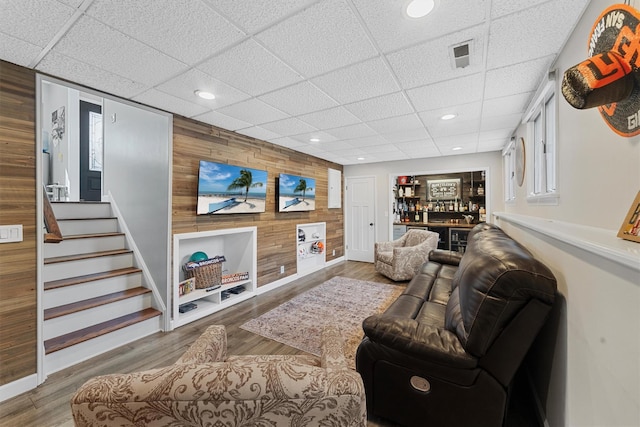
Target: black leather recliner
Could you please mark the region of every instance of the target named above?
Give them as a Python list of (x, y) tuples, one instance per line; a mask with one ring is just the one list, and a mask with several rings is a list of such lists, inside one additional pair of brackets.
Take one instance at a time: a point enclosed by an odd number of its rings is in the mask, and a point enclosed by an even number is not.
[(433, 251), (418, 275), (413, 278), (402, 295), (382, 314), (369, 317), (363, 322), (365, 337), (359, 346), (356, 357), (356, 366), (364, 381), (368, 413), (408, 426), (501, 426), (504, 422), (510, 385), (529, 348), (543, 325), (554, 302), (556, 291), (556, 279), (548, 268), (534, 258), (531, 253), (495, 225), (479, 224), (469, 233), (467, 250), (464, 255), (440, 250)]

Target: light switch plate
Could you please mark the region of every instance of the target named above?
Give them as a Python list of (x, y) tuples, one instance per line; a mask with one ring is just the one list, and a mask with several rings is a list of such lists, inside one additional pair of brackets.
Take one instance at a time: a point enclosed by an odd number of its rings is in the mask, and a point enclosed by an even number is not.
[(19, 225), (0, 225), (0, 243), (20, 242), (23, 241), (23, 227), (20, 223)]

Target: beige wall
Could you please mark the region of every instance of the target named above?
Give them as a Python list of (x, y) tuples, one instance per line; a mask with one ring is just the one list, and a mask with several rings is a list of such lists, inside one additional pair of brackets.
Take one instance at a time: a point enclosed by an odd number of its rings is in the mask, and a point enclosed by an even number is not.
[[(523, 243), (552, 268), (558, 279), (559, 289), (567, 300), (561, 315), (560, 335), (557, 345), (549, 393), (546, 403), (548, 424), (552, 426), (638, 426), (640, 422), (640, 274), (635, 270), (521, 227), (500, 222), (507, 231)], [(596, 109), (578, 110), (571, 107), (558, 91), (558, 181), (559, 203), (554, 206), (539, 206), (526, 201), (526, 184), (516, 188), (516, 202), (505, 207), (506, 212), (605, 229), (614, 237), (640, 187), (640, 137), (621, 138), (607, 126)], [(602, 11), (615, 2), (602, 0), (592, 0), (557, 61), (560, 79), (565, 70), (586, 59), (586, 45), (593, 25)], [(639, 253), (639, 244), (621, 241), (622, 246)], [(521, 126), (518, 135), (529, 139)]]

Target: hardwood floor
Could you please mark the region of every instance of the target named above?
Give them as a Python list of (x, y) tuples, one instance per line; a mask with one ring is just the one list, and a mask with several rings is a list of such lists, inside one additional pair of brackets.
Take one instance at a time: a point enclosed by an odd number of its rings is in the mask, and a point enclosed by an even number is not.
[[(74, 426), (70, 411), (69, 400), (78, 387), (91, 377), (114, 372), (126, 373), (165, 366), (173, 363), (210, 324), (222, 324), (226, 326), (228, 337), (228, 349), (230, 354), (304, 354), (301, 351), (238, 328), (243, 323), (268, 311), (295, 296), (335, 276), (342, 276), (384, 283), (394, 283), (387, 278), (376, 273), (373, 264), (347, 261), (325, 269), (253, 298), (167, 333), (157, 333), (51, 375), (39, 387), (0, 404), (0, 427), (58, 426), (69, 427)], [(369, 419), (368, 427), (393, 427), (394, 425), (378, 419)], [(536, 424), (522, 423), (508, 425), (531, 426)]]

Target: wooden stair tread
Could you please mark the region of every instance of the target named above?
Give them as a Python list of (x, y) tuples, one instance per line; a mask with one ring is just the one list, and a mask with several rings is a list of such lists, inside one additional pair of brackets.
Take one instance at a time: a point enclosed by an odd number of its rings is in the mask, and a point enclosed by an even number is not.
[(117, 318), (92, 326), (88, 327), (57, 337), (45, 341), (45, 354), (49, 354), (89, 340), (106, 334), (126, 327), (161, 315), (161, 312), (153, 308), (148, 308), (141, 311), (133, 313)]
[(64, 240), (84, 239), (89, 238), (111, 237), (114, 236), (122, 236), (125, 234), (121, 232), (106, 232), (102, 233), (79, 234), (68, 235), (64, 235)]
[(111, 250), (88, 253), (84, 253), (80, 254), (46, 258), (44, 261), (45, 265), (57, 263), (88, 259), (101, 257), (105, 256), (109, 256), (127, 254), (132, 253), (132, 251), (128, 249), (118, 249), (116, 250)]
[(116, 217), (108, 216), (110, 217), (87, 217), (67, 218), (57, 218), (58, 223), (59, 222), (70, 221), (82, 221), (103, 220), (114, 220), (118, 218)]
[(151, 292), (150, 288), (138, 287), (137, 288), (129, 289), (84, 300), (51, 308), (44, 310), (44, 320), (47, 320), (81, 311), (119, 301), (137, 296), (146, 294)]
[(44, 284), (44, 291), (49, 290), (94, 281), (125, 275), (139, 273), (143, 270), (135, 267), (127, 267), (125, 268), (112, 270), (68, 278), (46, 282)]

